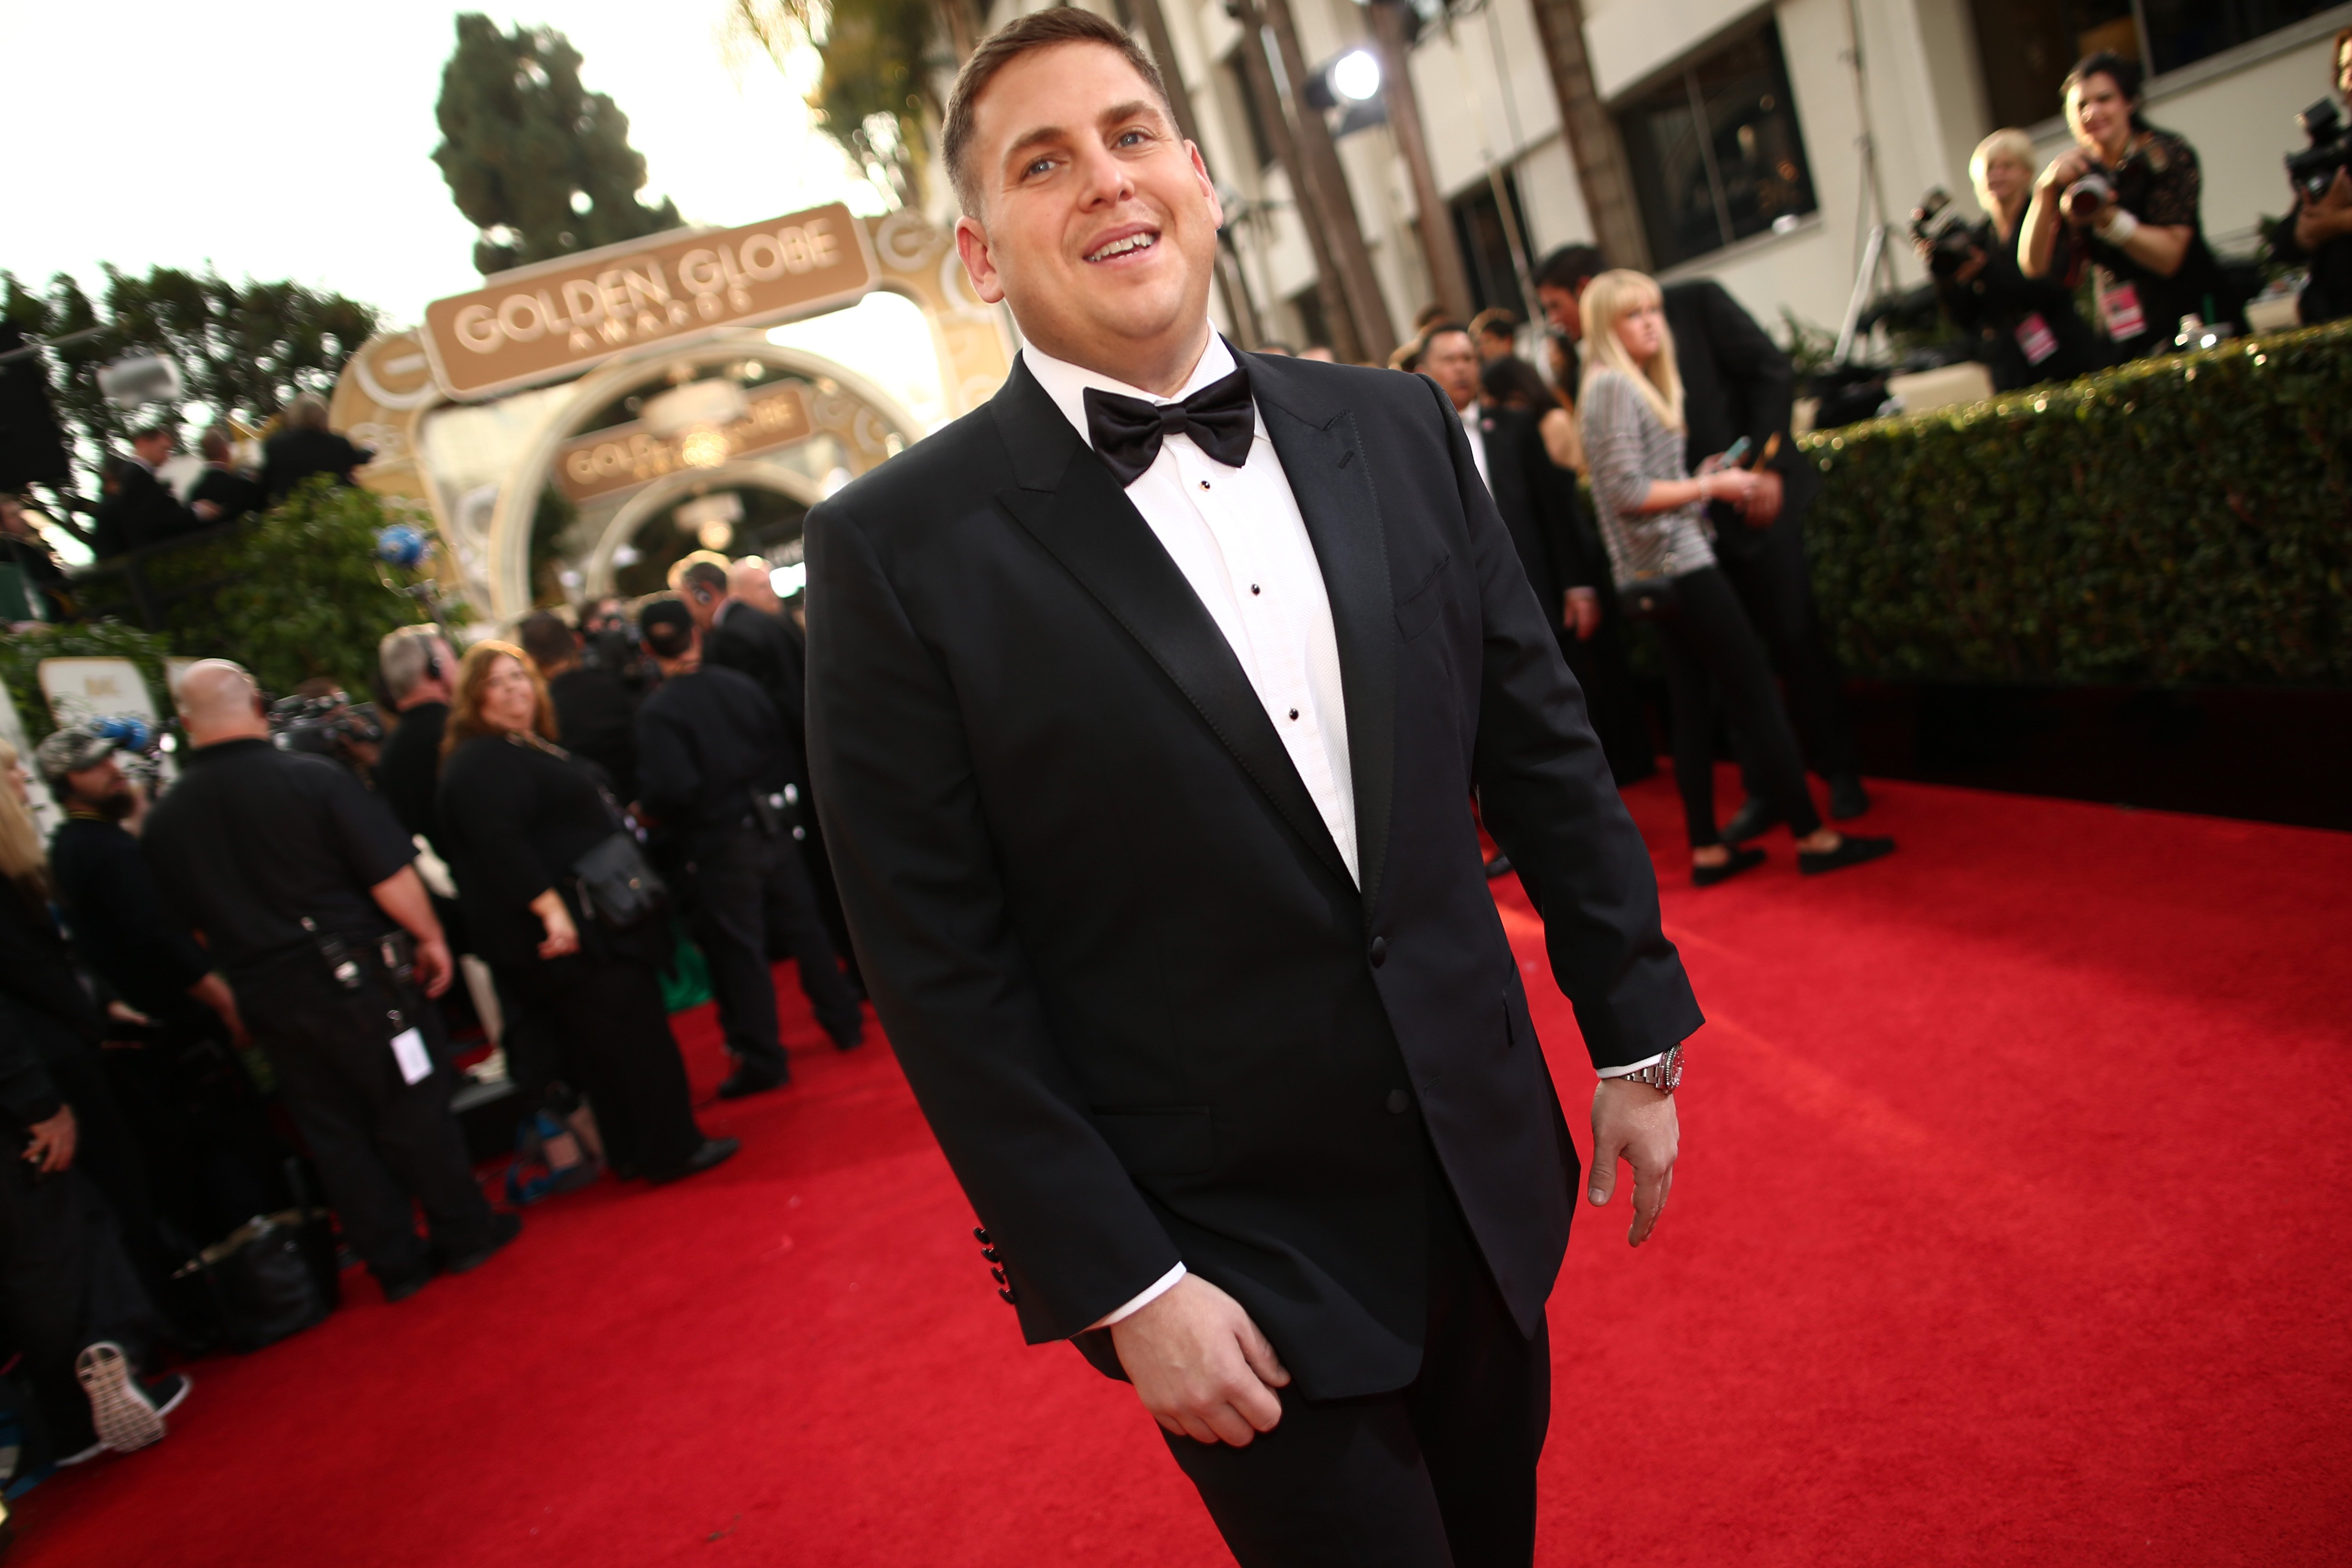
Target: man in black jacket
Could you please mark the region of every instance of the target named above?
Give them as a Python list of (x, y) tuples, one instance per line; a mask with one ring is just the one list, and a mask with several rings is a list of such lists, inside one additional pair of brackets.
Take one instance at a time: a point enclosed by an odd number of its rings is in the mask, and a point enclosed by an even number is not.
[(824, 928), (797, 846), (803, 831), (798, 767), (768, 700), (747, 675), (703, 663), (698, 634), (688, 607), (675, 600), (656, 600), (641, 613), (643, 645), (662, 668), (663, 679), (637, 711), (636, 736), (641, 806), (664, 830), (688, 875), (698, 941), (709, 962), (727, 1046), (739, 1065), (718, 1092), (730, 1100), (777, 1088), (790, 1079), (779, 1033), (770, 954), (780, 948), (792, 955), (819, 1023), (842, 1050), (852, 1049), (863, 1039), (863, 1011)]
[(807, 758), (805, 650), (802, 635), (787, 615), (766, 613), (732, 593), (730, 564), (714, 552), (697, 552), (671, 570), (671, 585), (694, 618), (708, 664), (739, 670), (755, 680), (780, 717), (796, 788), (812, 808), (803, 813), (805, 835), (799, 847), (819, 910), (856, 984), (860, 984), (858, 970), (805, 763)]
[[(257, 686), (240, 666), (213, 658), (194, 664), (180, 680), (178, 703), (190, 744), (182, 778), (152, 810), (142, 839), (167, 907), (182, 925), (198, 932), (232, 986), (241, 1016), (273, 1063), (286, 1106), (309, 1142), (345, 1234), (393, 1301), (415, 1293), (439, 1269), (461, 1273), (485, 1262), (520, 1229), (516, 1216), (493, 1214), (475, 1183), (450, 1101), (455, 1081), (436, 1012), (426, 1004), (448, 988), (454, 963), (400, 825), (349, 772), (325, 759), (274, 748)], [(415, 1210), (423, 1206), (431, 1241), (415, 1234)]]
[(1614, 780), (1622, 786), (1656, 772), (1655, 759), (1624, 647), (1617, 604), (1601, 541), (1581, 514), (1573, 474), (1553, 463), (1543, 443), (1538, 416), (1531, 411), (1486, 406), (1481, 400), (1481, 351), (1467, 327), (1440, 322), (1424, 332), (1422, 372), (1436, 381), (1460, 418), (1475, 459), (1542, 607), (1553, 620), (1564, 657), (1583, 691)]
[(1679, 1042), (1702, 1021), (1675, 951), (1660, 932), (1652, 868), (1454, 414), (1426, 379), (1233, 352), (1206, 317), (1221, 208), (1197, 153), (1178, 135), (1151, 61), (1115, 24), (1069, 6), (1024, 15), (972, 53), (950, 100), (942, 156), (962, 203), (958, 247), (981, 299), (1008, 300), (1026, 346), (994, 399), (820, 504), (809, 517), (810, 731), (817, 788), (877, 1006), (914, 1091), (976, 1210), (1003, 1293), (1032, 1342), (1073, 1339), (1099, 1370), (1129, 1380), (1244, 1563), (1528, 1564), (1534, 1549), (1536, 1468), (1551, 1389), (1543, 1318), (1574, 1205), (1575, 1156), (1465, 807), (1475, 789), (1490, 831), (1540, 889), (1551, 957), (1596, 1065), (1594, 1201), (1612, 1190), (1621, 1155), (1636, 1169), (1634, 1241), (1651, 1234), (1674, 1161)]
[(93, 522), (92, 543), (94, 555), (100, 561), (203, 529), (204, 524), (158, 478), (157, 471), (171, 457), (175, 439), (170, 427), (159, 425), (139, 431), (132, 438), (132, 456), (116, 461), (110, 477), (112, 487), (99, 504)]
[[(1801, 521), (1819, 489), (1819, 472), (1800, 456), (1790, 434), (1795, 374), (1789, 358), (1726, 290), (1709, 279), (1665, 285), (1664, 307), (1684, 387), (1687, 459), (1693, 466), (1747, 437), (1751, 464), (1763, 482), (1745, 511), (1719, 500), (1710, 506), (1717, 558), (1769, 649), (1809, 767), (1829, 783), (1832, 817), (1850, 820), (1869, 808), (1839, 668), (1811, 589)], [(1591, 246), (1568, 246), (1549, 256), (1537, 274), (1538, 291), (1553, 328), (1580, 342), (1582, 329), (1578, 300), (1584, 286), (1609, 266)], [(1759, 836), (1779, 820), (1751, 777), (1746, 802), (1724, 829), (1725, 841), (1736, 844)]]
[(267, 504), (276, 506), (304, 481), (322, 474), (331, 477), (338, 486), (352, 485), (353, 469), (371, 461), (374, 454), (329, 428), (329, 406), (317, 394), (305, 393), (296, 397), (282, 413), (281, 427), (264, 441), (263, 487)]
[(617, 798), (625, 802), (635, 797), (635, 718), (640, 697), (617, 671), (583, 663), (579, 636), (552, 613), (540, 612), (526, 618), (518, 628), (518, 640), (546, 685), (564, 748), (603, 768)]
[(205, 469), (189, 493), (188, 503), (192, 511), (208, 527), (227, 526), (261, 509), (267, 498), (261, 483), (240, 473), (231, 465), (235, 445), (228, 431), (216, 424), (207, 428), (200, 439), (200, 449), (205, 460)]

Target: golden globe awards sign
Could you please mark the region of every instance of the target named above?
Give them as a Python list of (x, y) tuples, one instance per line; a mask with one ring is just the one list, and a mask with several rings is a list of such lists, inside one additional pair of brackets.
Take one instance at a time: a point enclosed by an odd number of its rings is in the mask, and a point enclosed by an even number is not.
[(865, 227), (839, 203), (725, 231), (677, 231), (499, 274), (483, 289), (429, 304), (422, 337), (435, 378), (447, 396), (472, 401), (579, 373), (618, 351), (697, 336), (715, 328), (758, 326), (854, 302), (873, 289), (880, 274)]

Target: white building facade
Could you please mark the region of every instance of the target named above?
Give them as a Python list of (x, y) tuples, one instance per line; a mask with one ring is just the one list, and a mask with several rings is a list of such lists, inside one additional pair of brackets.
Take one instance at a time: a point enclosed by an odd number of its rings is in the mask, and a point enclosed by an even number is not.
[[(1471, 305), (1526, 309), (1517, 269), (1562, 243), (1596, 240), (1594, 164), (1631, 192), (1649, 268), (1665, 277), (1713, 276), (1776, 331), (1785, 316), (1832, 331), (1843, 317), (1871, 226), (1887, 222), (1898, 282), (1924, 277), (1903, 233), (1910, 208), (1938, 185), (1973, 213), (1968, 163), (1979, 138), (2003, 124), (2027, 129), (2046, 158), (2068, 143), (2056, 84), (2075, 58), (2102, 47), (2139, 58), (2149, 71), (2144, 107), (2150, 121), (2187, 136), (2201, 156), (2205, 232), (2223, 252), (2251, 253), (2260, 220), (2288, 206), (2283, 155), (2303, 143), (2294, 114), (2331, 91), (2331, 38), (2352, 22), (2352, 4), (2322, 6), (2306, 0), (1474, 0), (1448, 10), (1422, 0), (1409, 61), (1433, 180), (1470, 282)], [(1241, 310), (1255, 314), (1259, 337), (1302, 345), (1330, 340), (1300, 204), (1274, 153), (1239, 64), (1245, 34), (1222, 0), (1160, 0), (1177, 67), (1190, 90), (1205, 159), (1239, 215), (1230, 230), (1248, 306), (1220, 297), (1221, 324), (1247, 335)], [(1436, 294), (1416, 226), (1416, 191), (1393, 126), (1375, 122), (1337, 142), (1358, 224), (1398, 340)], [(1354, 0), (1289, 0), (1302, 54), (1311, 73), (1373, 41), (1368, 13)], [(1559, 79), (1545, 25), (1580, 36), (1587, 80)], [(1570, 124), (1606, 124), (1605, 147), (1578, 146)], [(1134, 0), (1087, 0), (1132, 26)], [(1565, 109), (1583, 93), (1604, 115), (1578, 121)], [(1034, 0), (1000, 0), (989, 19), (998, 25)], [(1865, 146), (1874, 151), (1878, 191), (1867, 189)]]

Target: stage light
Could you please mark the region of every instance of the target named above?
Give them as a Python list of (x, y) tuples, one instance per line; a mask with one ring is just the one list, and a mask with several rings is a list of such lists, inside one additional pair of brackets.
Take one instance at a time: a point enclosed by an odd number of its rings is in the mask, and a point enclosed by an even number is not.
[(1381, 66), (1377, 57), (1369, 50), (1359, 48), (1344, 55), (1329, 68), (1329, 80), (1338, 95), (1357, 102), (1370, 101), (1379, 94), (1382, 80)]

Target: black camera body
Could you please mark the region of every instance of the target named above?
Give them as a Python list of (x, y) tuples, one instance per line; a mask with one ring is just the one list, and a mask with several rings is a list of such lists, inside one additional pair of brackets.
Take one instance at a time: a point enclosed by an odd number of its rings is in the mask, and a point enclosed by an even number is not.
[(2106, 207), (2114, 204), (2116, 194), (2112, 180), (2103, 172), (2095, 170), (2076, 180), (2066, 188), (2061, 199), (2062, 209), (2067, 218), (2077, 224), (2089, 224)]
[(1914, 213), (1911, 225), (1912, 237), (1925, 248), (1931, 275), (1947, 279), (1956, 274), (1979, 247), (1975, 236), (1962, 216), (1951, 209), (1951, 197), (1941, 186), (1929, 189)]
[(2284, 163), (2291, 181), (2303, 193), (2305, 202), (2315, 202), (2325, 195), (2337, 173), (2352, 162), (2352, 141), (2334, 100), (2323, 98), (2295, 117), (2308, 142), (2307, 147), (2287, 155)]
[(386, 732), (373, 703), (351, 704), (341, 692), (330, 696), (286, 698), (272, 706), (268, 717), (274, 742), (280, 749), (324, 756), (336, 761), (347, 760), (352, 743), (381, 743)]

